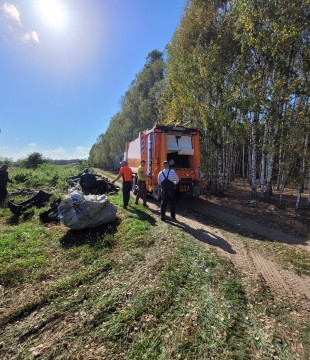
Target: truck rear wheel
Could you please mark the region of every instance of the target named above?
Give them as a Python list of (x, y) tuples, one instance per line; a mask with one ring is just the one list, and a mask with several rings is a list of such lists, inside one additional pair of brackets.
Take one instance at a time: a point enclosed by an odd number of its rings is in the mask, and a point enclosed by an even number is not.
[(159, 189), (155, 189), (153, 193), (153, 197), (154, 197), (156, 201), (160, 201), (161, 199), (161, 190)]
[(161, 194), (159, 193), (157, 193), (156, 198), (155, 196), (156, 201), (161, 201)]
[(137, 177), (136, 176), (133, 176), (132, 187), (133, 194), (136, 195), (138, 194)]

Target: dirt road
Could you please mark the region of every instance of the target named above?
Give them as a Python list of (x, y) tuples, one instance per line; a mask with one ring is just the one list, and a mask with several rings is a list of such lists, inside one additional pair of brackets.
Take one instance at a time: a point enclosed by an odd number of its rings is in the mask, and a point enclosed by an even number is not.
[[(177, 221), (170, 224), (181, 228), (192, 235), (219, 256), (230, 259), (236, 267), (244, 276), (244, 280), (252, 283), (256, 281), (262, 285), (275, 297), (280, 297), (306, 311), (310, 311), (310, 278), (306, 276), (299, 276), (291, 269), (284, 269), (275, 255), (263, 245), (268, 242), (282, 243), (284, 247), (295, 247), (304, 252), (309, 252), (310, 248), (309, 240), (305, 238), (299, 238), (275, 228), (265, 226), (253, 220), (230, 213), (218, 206), (203, 200), (197, 201), (179, 202), (178, 207)], [(150, 209), (155, 212), (159, 212), (159, 204), (155, 202), (150, 202)]]

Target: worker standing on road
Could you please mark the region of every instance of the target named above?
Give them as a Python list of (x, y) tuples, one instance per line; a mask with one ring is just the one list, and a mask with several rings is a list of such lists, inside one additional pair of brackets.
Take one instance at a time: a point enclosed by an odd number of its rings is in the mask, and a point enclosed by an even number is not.
[(145, 164), (145, 160), (141, 160), (140, 165), (138, 168), (137, 172), (138, 178), (138, 193), (136, 197), (135, 204), (137, 204), (138, 206), (139, 198), (142, 198), (143, 202), (143, 206), (147, 207), (147, 202), (146, 204), (147, 198), (147, 190), (146, 186), (147, 174), (145, 168), (144, 169)]
[(165, 216), (168, 203), (170, 203), (170, 209), (171, 219), (175, 220), (176, 211), (175, 206), (175, 190), (176, 184), (180, 181), (174, 169), (170, 169), (168, 161), (164, 161), (163, 164), (164, 169), (158, 174), (158, 184), (161, 185), (161, 220), (164, 221), (166, 220)]
[(8, 170), (7, 172), (8, 166), (9, 165), (3, 164), (0, 169), (0, 207), (2, 207), (6, 206), (7, 196), (8, 198), (7, 184), (8, 182), (13, 183), (13, 180), (9, 179)]
[(121, 176), (123, 179), (123, 185), (122, 189), (123, 195), (123, 205), (126, 210), (127, 208), (130, 197), (130, 192), (132, 188), (132, 169), (128, 166), (126, 161), (124, 159), (121, 163), (121, 168), (120, 166), (119, 175), (112, 181), (113, 185), (115, 181), (117, 181)]

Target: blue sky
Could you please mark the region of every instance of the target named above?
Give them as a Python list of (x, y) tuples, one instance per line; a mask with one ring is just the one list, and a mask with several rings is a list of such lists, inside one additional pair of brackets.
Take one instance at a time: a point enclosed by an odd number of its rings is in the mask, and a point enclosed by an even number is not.
[(0, 158), (21, 159), (34, 152), (40, 152), (46, 158), (57, 159), (87, 158), (91, 147), (101, 133), (105, 132), (113, 115), (120, 111), (120, 100), (137, 74), (144, 66), (148, 53), (155, 49), (162, 51), (171, 40), (182, 16), (186, 0), (14, 0), (0, 1)]

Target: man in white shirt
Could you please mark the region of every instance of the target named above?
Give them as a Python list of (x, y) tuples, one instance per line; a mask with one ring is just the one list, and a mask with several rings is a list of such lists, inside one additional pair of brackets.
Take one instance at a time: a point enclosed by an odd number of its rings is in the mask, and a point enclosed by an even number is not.
[(161, 185), (161, 220), (164, 221), (166, 220), (165, 216), (168, 203), (170, 203), (170, 209), (171, 219), (175, 220), (176, 209), (175, 208), (175, 189), (176, 185), (179, 181), (179, 179), (175, 171), (175, 170), (169, 168), (169, 164), (168, 161), (164, 161), (163, 164), (164, 169), (158, 174), (158, 184)]

